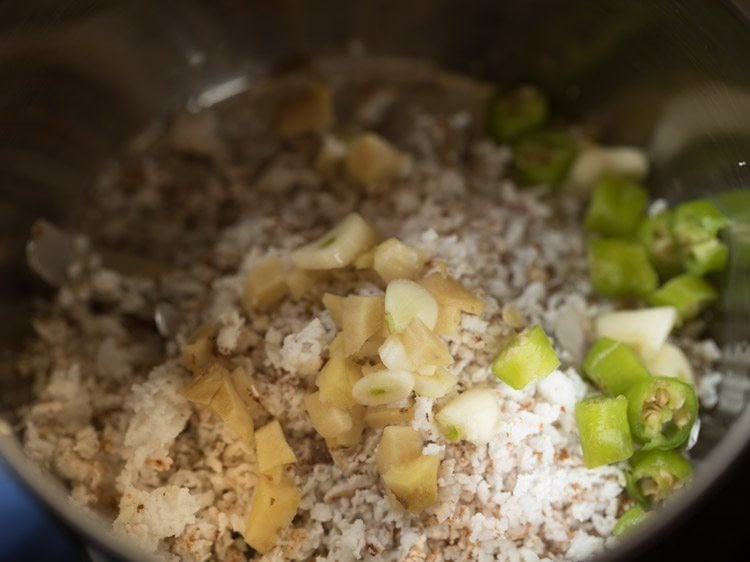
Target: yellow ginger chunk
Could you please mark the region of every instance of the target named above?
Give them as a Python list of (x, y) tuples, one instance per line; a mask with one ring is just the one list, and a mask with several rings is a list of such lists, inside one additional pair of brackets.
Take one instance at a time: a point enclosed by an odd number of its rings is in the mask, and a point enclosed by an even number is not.
[(345, 297), (325, 292), (322, 298), (322, 303), (329, 312), (336, 326), (340, 329), (342, 325), (342, 306)]
[(428, 290), (438, 302), (439, 312), (435, 328), (437, 334), (451, 336), (456, 334), (461, 320), (461, 312), (479, 315), (485, 310), (483, 301), (467, 289), (459, 282), (451, 277), (435, 272), (422, 279), (419, 283)]
[(417, 395), (432, 398), (441, 398), (449, 393), (456, 385), (458, 381), (457, 377), (444, 368), (439, 366), (432, 375), (426, 375), (414, 374), (414, 390)]
[(355, 362), (341, 355), (332, 355), (328, 362), (324, 365), (317, 377), (316, 384), (319, 389), (319, 397), (321, 401), (343, 409), (349, 409), (357, 404), (352, 395), (352, 389), (354, 385), (361, 377), (361, 369)]
[(275, 483), (269, 478), (261, 475), (255, 490), (245, 530), (244, 538), (248, 545), (261, 553), (266, 553), (273, 549), (278, 541), (281, 532), (289, 526), (297, 512), (300, 500), (299, 490), (294, 485), (287, 483)]
[(375, 428), (381, 428), (390, 425), (394, 425), (411, 422), (414, 418), (414, 407), (410, 406), (401, 408), (382, 406), (368, 406), (365, 411), (364, 422), (366, 427)]
[(182, 348), (181, 363), (195, 375), (200, 374), (208, 365), (214, 357), (213, 351), (214, 349), (216, 328), (211, 325), (204, 325), (196, 331)]
[(433, 455), (420, 455), (419, 457), (392, 467), (383, 475), (384, 482), (400, 503), (410, 511), (417, 513), (433, 505), (437, 499), (437, 480), (440, 461), (438, 457)]
[(462, 313), (460, 309), (446, 305), (440, 305), (438, 317), (435, 327), (435, 332), (440, 335), (447, 336), (454, 336), (458, 333), (458, 329), (461, 323)]
[(364, 133), (355, 138), (350, 145), (345, 164), (346, 175), (351, 181), (368, 189), (373, 189), (398, 177), (402, 171), (403, 162), (401, 154), (387, 141), (375, 133)]
[(422, 447), (422, 440), (420, 434), (415, 430), (408, 426), (394, 426), (385, 427), (375, 455), (376, 464), (381, 475), (384, 475), (390, 468), (415, 459), (421, 455)]
[(353, 265), (356, 269), (360, 270), (365, 269), (369, 269), (373, 267), (376, 248), (372, 248), (364, 252), (355, 258)]
[(414, 417), (414, 407), (410, 406), (401, 408), (382, 406), (368, 406), (365, 411), (364, 422), (366, 427), (375, 428), (381, 428), (390, 425), (396, 425), (404, 423), (408, 423), (412, 421)]
[(414, 279), (421, 271), (427, 258), (421, 250), (407, 245), (395, 238), (390, 238), (377, 246), (374, 251), (372, 267), (386, 284), (395, 279)]
[(352, 425), (350, 429), (332, 438), (326, 439), (326, 443), (329, 448), (348, 447), (354, 446), (360, 443), (362, 438), (362, 434), (365, 426), (364, 419), (365, 407), (358, 405), (354, 405), (349, 411), (352, 421)]
[(288, 464), (296, 463), (297, 459), (295, 454), (288, 444), (280, 424), (276, 419), (256, 431), (255, 436), (258, 471), (263, 474), (270, 475), (275, 468)]
[(348, 357), (358, 352), (370, 337), (380, 332), (384, 324), (384, 298), (380, 296), (346, 296), (341, 303), (341, 317), (344, 352)]
[(441, 306), (446, 306), (458, 309), (469, 314), (480, 315), (484, 309), (484, 302), (452, 277), (435, 272), (423, 278), (419, 283), (431, 293)]
[(253, 416), (264, 414), (264, 409), (257, 399), (258, 393), (254, 386), (254, 382), (252, 376), (246, 372), (243, 367), (238, 366), (230, 372), (230, 377), (235, 388)]
[(353, 425), (352, 415), (346, 410), (321, 401), (319, 391), (309, 395), (304, 398), (304, 403), (312, 424), (314, 428), (320, 435), (326, 439), (334, 438), (350, 430)]
[(332, 125), (334, 118), (334, 113), (332, 95), (327, 85), (319, 81), (314, 81), (306, 85), (303, 90), (283, 104), (277, 117), (276, 129), (279, 135), (286, 138), (298, 136), (306, 133), (319, 132), (323, 131)]
[(286, 281), (289, 291), (294, 298), (300, 298), (310, 291), (320, 281), (321, 277), (319, 273), (314, 271), (307, 271), (295, 268), (294, 268), (287, 274)]
[(272, 255), (263, 259), (248, 271), (245, 280), (241, 299), (244, 310), (249, 314), (256, 310), (267, 310), (279, 301), (286, 293), (288, 288), (286, 281), (287, 275), (285, 263), (277, 256)]
[(354, 354), (353, 358), (358, 361), (363, 360), (379, 360), (379, 350), (386, 339), (382, 336), (377, 334), (370, 337), (362, 346), (359, 351)]
[(245, 402), (241, 397), (234, 385), (229, 371), (221, 365), (214, 364), (202, 375), (192, 381), (183, 391), (183, 395), (188, 399), (198, 404), (206, 406), (222, 419), (222, 421), (242, 439), (248, 442), (252, 440), (254, 431), (254, 422)]
[(333, 339), (329, 345), (328, 350), (329, 356), (330, 358), (337, 357), (346, 357), (343, 350), (343, 336), (339, 331)]
[(452, 364), (454, 360), (450, 352), (446, 343), (434, 332), (427, 327), (419, 318), (415, 318), (404, 331), (400, 334), (403, 345), (413, 364), (418, 367), (427, 366), (446, 367)]

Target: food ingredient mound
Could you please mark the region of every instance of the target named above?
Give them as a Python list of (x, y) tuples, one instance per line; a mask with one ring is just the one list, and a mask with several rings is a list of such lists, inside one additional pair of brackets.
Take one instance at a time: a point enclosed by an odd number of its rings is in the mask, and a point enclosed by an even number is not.
[[(148, 149), (125, 156), (101, 175), (90, 208), (76, 224), (92, 236), (92, 245), (140, 258), (134, 270), (89, 253), (72, 267), (70, 280), (33, 320), (37, 336), (17, 366), (32, 380), (36, 399), (21, 411), (26, 453), (65, 482), (75, 503), (113, 519), (115, 532), (134, 538), (143, 549), (173, 560), (394, 560), (403, 561), (583, 559), (607, 544), (617, 518), (626, 506), (624, 464), (585, 468), (575, 421), (575, 406), (591, 389), (576, 370), (594, 336), (593, 318), (612, 307), (594, 295), (588, 277), (580, 201), (564, 195), (553, 199), (542, 190), (519, 189), (509, 178), (510, 150), (486, 137), (480, 109), (488, 90), (466, 80), (407, 69), (374, 79), (362, 70), (344, 74), (334, 65), (318, 69), (331, 85), (337, 118), (356, 147), (347, 158), (343, 140), (328, 133), (301, 134), (312, 128), (329, 126), (332, 118), (319, 85), (304, 90), (307, 78), (262, 86), (197, 114), (179, 114), (168, 132)], [(393, 405), (368, 407), (361, 442), (347, 448), (328, 443), (313, 428), (305, 406), (336, 334), (335, 307), (324, 295), (384, 296), (386, 281), (405, 277), (416, 268), (453, 277), (482, 301), (482, 315), (460, 314), (456, 328), (444, 336), (453, 363), (445, 367), (451, 391), (443, 398), (407, 395)], [(416, 459), (439, 459), (436, 500), (417, 514), (405, 510), (389, 497), (375, 457), (386, 424), (411, 427)], [(549, 337), (561, 365), (516, 391), (492, 374), (492, 361), (516, 333), (538, 324)], [(500, 410), (490, 442), (452, 441), (442, 434), (434, 418), (442, 405), (473, 387), (489, 388)], [(314, 259), (336, 268), (337, 260), (358, 258), (326, 251), (336, 242), (319, 238), (354, 211), (374, 227), (378, 240), (395, 240), (344, 268), (310, 272), (293, 268), (294, 261)], [(275, 488), (298, 510), (262, 556), (243, 541), (252, 501), (274, 503)], [(712, 341), (679, 340), (698, 379), (720, 358)], [(233, 414), (233, 400), (245, 404), (264, 445), (287, 441), (289, 447), (265, 453), (260, 475), (254, 439)], [(176, 319), (175, 329), (159, 336), (152, 323), (154, 307), (169, 302)], [(210, 394), (189, 384), (208, 356), (215, 364)], [(298, 104), (277, 135), (279, 99)], [(377, 158), (381, 165), (363, 169), (356, 158)], [(246, 292), (247, 272), (256, 272), (255, 290)], [(404, 477), (391, 467), (386, 480)], [(388, 251), (405, 258), (396, 263)]]

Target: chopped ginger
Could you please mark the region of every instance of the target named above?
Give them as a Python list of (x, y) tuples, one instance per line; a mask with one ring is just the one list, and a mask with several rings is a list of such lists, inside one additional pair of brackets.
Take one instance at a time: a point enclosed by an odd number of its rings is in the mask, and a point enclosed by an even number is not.
[(376, 248), (372, 248), (364, 252), (355, 258), (353, 264), (355, 268), (359, 270), (372, 268), (374, 263), (374, 257)]
[(327, 85), (319, 81), (314, 81), (306, 85), (305, 89), (296, 96), (284, 103), (278, 114), (276, 128), (279, 135), (286, 138), (298, 136), (302, 134), (314, 132), (321, 132), (330, 127), (334, 119), (334, 111), (331, 91)]
[(376, 464), (381, 475), (385, 474), (390, 468), (408, 461), (415, 459), (421, 455), (422, 447), (422, 440), (419, 432), (408, 426), (398, 426), (394, 425), (385, 427), (375, 455)]
[(319, 391), (309, 395), (304, 398), (304, 403), (312, 424), (314, 428), (320, 435), (326, 439), (334, 438), (350, 430), (353, 425), (352, 415), (346, 410), (321, 401)]
[(286, 283), (290, 293), (295, 298), (300, 298), (313, 288), (319, 280), (320, 276), (316, 272), (310, 271), (305, 271), (300, 269), (294, 268), (288, 274), (286, 278)]
[(437, 480), (440, 460), (437, 456), (429, 455), (420, 455), (419, 457), (392, 467), (383, 475), (385, 483), (401, 504), (405, 506), (409, 511), (417, 513), (433, 505), (437, 500)]
[(477, 315), (481, 315), (484, 309), (484, 302), (470, 291), (464, 287), (461, 283), (449, 276), (438, 273), (433, 273), (421, 279), (420, 284), (428, 290), (433, 295), (440, 305), (455, 308), (467, 313)]
[(384, 323), (384, 298), (380, 296), (347, 296), (341, 304), (341, 317), (344, 352), (348, 357), (358, 352), (370, 337), (380, 332)]
[(188, 343), (183, 346), (181, 361), (183, 365), (187, 368), (195, 375), (197, 375), (206, 368), (213, 357), (214, 343), (214, 338), (216, 331), (215, 327), (211, 325), (204, 325), (196, 331), (190, 339)]
[(354, 354), (353, 358), (358, 361), (364, 360), (367, 361), (379, 359), (379, 348), (383, 345), (385, 338), (379, 334), (377, 334), (370, 337), (362, 346), (359, 351)]
[(322, 303), (329, 312), (334, 322), (338, 328), (342, 328), (342, 308), (344, 297), (330, 293), (325, 293), (322, 298)]
[(340, 355), (332, 355), (328, 362), (323, 367), (317, 377), (316, 384), (319, 389), (319, 395), (321, 402), (327, 403), (343, 409), (349, 409), (357, 404), (352, 395), (352, 389), (354, 385), (361, 377), (360, 367), (352, 360)]
[(289, 526), (297, 512), (300, 500), (300, 494), (296, 486), (284, 483), (275, 483), (270, 479), (264, 476), (260, 476), (254, 494), (244, 536), (246, 542), (253, 548), (261, 553), (266, 553), (273, 549), (277, 542), (282, 531)]
[(390, 238), (377, 246), (374, 251), (372, 267), (386, 284), (395, 279), (415, 279), (422, 269), (427, 257), (419, 250), (405, 244), (394, 238)]
[(411, 422), (414, 417), (414, 407), (412, 406), (402, 408), (398, 408), (379, 406), (368, 406), (365, 411), (364, 420), (366, 427), (377, 428)]
[(278, 302), (287, 293), (286, 272), (286, 266), (280, 258), (272, 255), (265, 258), (248, 271), (245, 280), (242, 295), (242, 306), (249, 315), (256, 309), (266, 310)]
[(453, 336), (457, 334), (462, 318), (462, 313), (460, 309), (446, 304), (440, 304), (439, 309), (438, 318), (435, 327), (435, 332), (440, 335), (447, 336)]
[(270, 475), (275, 468), (288, 464), (297, 463), (296, 456), (288, 444), (280, 424), (277, 420), (275, 420), (255, 431), (255, 437), (258, 471), (263, 474)]
[(414, 373), (414, 390), (417, 395), (432, 398), (441, 398), (449, 393), (456, 385), (458, 381), (457, 377), (444, 368), (441, 367), (436, 369), (432, 375), (428, 376)]
[(252, 441), (254, 430), (254, 422), (245, 402), (241, 397), (234, 385), (229, 371), (222, 366), (215, 364), (209, 368), (207, 372), (196, 379), (183, 390), (183, 395), (188, 399), (196, 403), (209, 407), (231, 429), (241, 438), (247, 442)]
[(332, 438), (326, 439), (326, 443), (329, 448), (348, 447), (354, 446), (360, 443), (365, 426), (364, 421), (365, 407), (358, 405), (354, 405), (349, 411), (352, 421), (352, 425), (350, 429)]
[(373, 133), (365, 133), (352, 140), (346, 160), (346, 174), (351, 181), (364, 187), (369, 190), (375, 189), (399, 176), (401, 172), (403, 164), (402, 158), (399, 152), (383, 138)]
[(413, 364), (419, 367), (428, 366), (446, 367), (452, 364), (454, 360), (450, 352), (446, 343), (436, 334), (425, 325), (419, 318), (415, 318), (401, 334), (401, 339), (405, 349)]
[(254, 382), (252, 376), (247, 373), (244, 368), (239, 366), (231, 371), (230, 376), (232, 382), (239, 395), (245, 403), (253, 417), (261, 414), (265, 411), (257, 399), (258, 393), (254, 386)]

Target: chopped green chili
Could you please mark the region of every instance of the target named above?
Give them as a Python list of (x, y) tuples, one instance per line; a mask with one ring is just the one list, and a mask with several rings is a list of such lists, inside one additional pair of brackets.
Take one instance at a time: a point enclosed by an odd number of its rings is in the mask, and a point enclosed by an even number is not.
[(639, 244), (619, 239), (595, 239), (588, 242), (588, 260), (591, 279), (593, 287), (601, 295), (617, 297), (626, 296), (646, 296), (656, 288), (658, 280), (657, 275), (650, 263), (644, 248)]
[(548, 338), (542, 328), (538, 325), (527, 328), (512, 338), (496, 357), (492, 365), (492, 371), (497, 377), (510, 386), (516, 389), (521, 389), (534, 380), (548, 375), (559, 366), (560, 362)]
[(539, 129), (547, 120), (549, 110), (547, 99), (539, 90), (532, 86), (522, 86), (510, 92), (497, 94), (490, 100), (488, 114), (488, 127), (491, 134), (498, 143), (507, 143), (514, 142), (523, 135)]
[(686, 270), (696, 275), (702, 275), (713, 272), (723, 271), (726, 267), (729, 253), (727, 245), (723, 242), (717, 239), (711, 239), (698, 243), (694, 244), (687, 248), (683, 257), (683, 262)]
[(624, 395), (614, 398), (598, 396), (585, 399), (576, 405), (575, 413), (583, 455), (584, 463), (587, 467), (591, 468), (627, 459), (633, 454), (633, 445), (627, 418), (628, 403)]
[(623, 394), (636, 382), (650, 377), (649, 373), (633, 350), (623, 343), (605, 337), (596, 341), (589, 351), (583, 363), (582, 368), (585, 375), (594, 382), (599, 389), (611, 396)]
[(648, 201), (648, 193), (643, 187), (631, 181), (622, 178), (606, 177), (598, 182), (594, 190), (587, 212), (584, 224), (587, 230), (607, 236), (618, 237), (628, 237), (634, 234), (645, 211)]
[(674, 235), (680, 247), (684, 267), (691, 273), (698, 275), (703, 275), (707, 273), (721, 271), (726, 267), (728, 252), (727, 245), (718, 239), (718, 234), (728, 223), (727, 219), (710, 201), (704, 199), (686, 202), (677, 206), (674, 212), (673, 229)]
[(634, 384), (627, 392), (628, 406), (628, 417), (633, 438), (642, 445), (644, 450), (657, 449), (665, 450), (679, 447), (687, 441), (692, 426), (697, 416), (698, 404), (696, 395), (692, 386), (675, 378), (665, 377), (653, 377)]
[(668, 281), (648, 297), (649, 303), (655, 306), (672, 306), (677, 310), (679, 321), (685, 321), (698, 315), (705, 306), (717, 298), (717, 292), (712, 286), (698, 276), (687, 274), (683, 274)]
[(674, 227), (675, 234), (681, 243), (695, 243), (717, 236), (721, 229), (727, 225), (727, 220), (712, 202), (704, 199), (700, 199), (681, 203), (675, 208)]
[(692, 467), (690, 463), (680, 452), (673, 450), (665, 451), (651, 450), (649, 451), (640, 451), (634, 454), (630, 461), (631, 467), (627, 474), (627, 490), (631, 498), (638, 502), (642, 507), (649, 509), (658, 505), (673, 495), (677, 490), (681, 489), (692, 476)]
[(666, 211), (644, 218), (640, 223), (637, 230), (637, 237), (645, 249), (654, 268), (662, 278), (666, 279), (678, 274), (683, 270), (682, 261), (677, 241), (672, 230), (673, 212)]
[(514, 149), (514, 166), (520, 183), (527, 186), (546, 185), (554, 188), (566, 175), (575, 156), (575, 143), (569, 135), (559, 132), (543, 131), (536, 133), (531, 133), (520, 140)]
[(648, 513), (638, 503), (622, 514), (615, 524), (612, 532), (615, 537), (619, 537), (630, 533), (649, 517)]

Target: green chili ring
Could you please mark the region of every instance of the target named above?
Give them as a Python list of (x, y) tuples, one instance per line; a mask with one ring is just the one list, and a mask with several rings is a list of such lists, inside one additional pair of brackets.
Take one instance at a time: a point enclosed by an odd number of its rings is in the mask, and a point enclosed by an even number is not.
[(627, 392), (628, 404), (628, 418), (632, 435), (635, 441), (641, 443), (644, 450), (658, 449), (667, 450), (679, 447), (687, 441), (692, 427), (697, 417), (698, 407), (697, 397), (692, 386), (675, 378), (665, 377), (653, 377), (634, 384)]
[(654, 507), (662, 503), (680, 489), (691, 479), (693, 472), (691, 464), (682, 454), (675, 450), (667, 451), (651, 450), (653, 451), (640, 451), (631, 458), (630, 463), (632, 467), (626, 476), (627, 483), (626, 488), (630, 497), (647, 509)]

